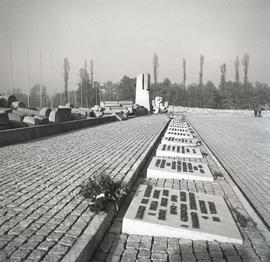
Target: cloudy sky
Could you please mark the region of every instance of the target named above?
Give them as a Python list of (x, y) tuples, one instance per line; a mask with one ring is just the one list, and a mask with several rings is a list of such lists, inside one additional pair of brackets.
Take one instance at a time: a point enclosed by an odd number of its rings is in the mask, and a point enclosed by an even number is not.
[[(133, 77), (142, 72), (148, 72), (152, 75), (152, 59), (154, 52), (158, 53), (160, 66), (159, 80), (169, 77), (172, 82), (180, 82), (182, 74), (181, 61), (184, 56), (187, 62), (187, 83), (198, 81), (199, 61), (200, 53), (205, 55), (205, 68), (204, 81), (211, 80), (217, 85), (220, 77), (219, 66), (225, 62), (228, 68), (227, 79), (234, 79), (234, 73), (233, 62), (236, 56), (242, 57), (246, 51), (250, 56), (250, 66), (249, 79), (253, 82), (258, 81), (270, 83), (270, 0), (264, 0), (89, 0), (0, 0), (0, 93), (10, 89), (9, 39), (11, 36), (14, 78), (14, 87), (26, 90), (27, 82), (27, 48), (29, 48), (30, 80), (30, 87), (40, 81), (40, 51), (42, 55), (42, 75), (43, 83), (50, 88), (51, 79), (50, 62), (51, 56), (53, 64), (52, 70), (53, 74), (52, 83), (53, 90), (63, 89), (62, 62), (64, 57), (69, 58), (71, 70), (70, 89), (74, 89), (79, 80), (78, 73), (86, 58), (89, 66), (90, 58), (94, 60), (94, 79), (101, 82), (109, 80), (118, 81), (125, 75)], [(243, 76), (241, 67), (241, 78)]]

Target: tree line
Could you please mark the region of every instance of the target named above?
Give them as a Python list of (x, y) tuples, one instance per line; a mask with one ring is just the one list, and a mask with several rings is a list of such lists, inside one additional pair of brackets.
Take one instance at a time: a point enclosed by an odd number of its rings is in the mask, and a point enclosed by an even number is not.
[(159, 95), (161, 96), (171, 104), (178, 106), (182, 106), (219, 109), (250, 109), (254, 107), (264, 107), (270, 105), (270, 89), (269, 85), (263, 83), (257, 82), (254, 84), (248, 81), (249, 59), (249, 55), (245, 53), (242, 59), (243, 73), (244, 73), (243, 82), (240, 81), (240, 62), (238, 56), (236, 58), (234, 62), (235, 76), (235, 81), (227, 81), (226, 77), (227, 67), (225, 63), (220, 64), (220, 81), (218, 86), (215, 86), (213, 82), (209, 81), (205, 83), (203, 81), (203, 72), (205, 59), (203, 55), (200, 56), (200, 67), (198, 79), (199, 79), (198, 83), (194, 83), (186, 86), (187, 75), (186, 74), (186, 67), (187, 63), (184, 57), (182, 61), (182, 82), (172, 84), (168, 78), (164, 79), (162, 83), (158, 83), (159, 65), (157, 53), (155, 53), (153, 57), (153, 76), (154, 82), (152, 86), (154, 96)]
[[(244, 75), (242, 83), (239, 76), (240, 68), (240, 62), (237, 56), (234, 62), (235, 76), (235, 81), (228, 81), (226, 78), (227, 65), (224, 63), (220, 65), (220, 81), (217, 87), (212, 81), (203, 82), (203, 72), (205, 59), (203, 55), (200, 56), (200, 68), (198, 78), (198, 83), (194, 83), (186, 85), (187, 76), (186, 71), (187, 63), (184, 57), (182, 61), (182, 83), (172, 83), (169, 78), (165, 78), (162, 82), (158, 82), (159, 66), (158, 55), (155, 53), (153, 57), (153, 72), (151, 88), (153, 97), (160, 96), (171, 104), (177, 106), (182, 106), (221, 109), (249, 109), (260, 106), (270, 105), (270, 89), (269, 85), (263, 83), (257, 82), (253, 84), (248, 81), (249, 55), (245, 54), (242, 61)], [(30, 90), (29, 97), (29, 101), (30, 107), (35, 108), (42, 106), (56, 106), (65, 104), (68, 102), (76, 106), (86, 107), (90, 107), (98, 103), (102, 100), (135, 100), (136, 78), (132, 78), (125, 75), (119, 82), (115, 83), (109, 81), (102, 83), (94, 80), (94, 64), (92, 60), (90, 62), (90, 68), (89, 73), (87, 67), (87, 61), (84, 62), (84, 66), (78, 72), (80, 81), (77, 84), (76, 90), (68, 91), (68, 86), (70, 66), (67, 58), (65, 58), (63, 64), (63, 72), (64, 92), (49, 95), (47, 89), (44, 85), (37, 84)], [(27, 104), (27, 95), (21, 92), (17, 89), (14, 93), (19, 100)]]

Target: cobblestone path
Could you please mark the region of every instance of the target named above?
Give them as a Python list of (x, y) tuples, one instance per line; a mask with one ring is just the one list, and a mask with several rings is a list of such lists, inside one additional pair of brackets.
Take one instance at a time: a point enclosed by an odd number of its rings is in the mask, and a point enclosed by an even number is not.
[(95, 215), (89, 211), (87, 202), (79, 196), (79, 186), (92, 172), (107, 170), (115, 179), (124, 179), (126, 174), (133, 166), (136, 161), (162, 129), (167, 122), (167, 118), (156, 116), (148, 116), (133, 119), (125, 122), (117, 122), (85, 129), (11, 146), (0, 148), (0, 261), (59, 261), (73, 246)]
[[(112, 224), (110, 228), (104, 237), (92, 258), (90, 262), (270, 262), (270, 251), (269, 242), (259, 230), (246, 211), (232, 188), (233, 182), (224, 169), (213, 160), (207, 149), (202, 146), (201, 149), (204, 154), (204, 158), (192, 161), (207, 163), (214, 174), (216, 173), (214, 182), (207, 182), (186, 180), (168, 179), (149, 179), (145, 178), (147, 168), (152, 159), (149, 159), (141, 173), (133, 190), (133, 194), (129, 195)], [(204, 194), (211, 194), (223, 196), (226, 200), (243, 238), (244, 244), (221, 243), (216, 241), (202, 241), (178, 238), (159, 237), (147, 236), (147, 227), (145, 235), (138, 235), (122, 233), (122, 228), (123, 218), (135, 193), (137, 188), (141, 184), (148, 184), (161, 187), (168, 188), (187, 190)], [(189, 161), (192, 159), (185, 159)]]
[(270, 229), (270, 162), (269, 158), (270, 154), (270, 118), (239, 117), (197, 116), (189, 116), (188, 118), (199, 133), (210, 147), (219, 160), (225, 167), (231, 175), (239, 187)]

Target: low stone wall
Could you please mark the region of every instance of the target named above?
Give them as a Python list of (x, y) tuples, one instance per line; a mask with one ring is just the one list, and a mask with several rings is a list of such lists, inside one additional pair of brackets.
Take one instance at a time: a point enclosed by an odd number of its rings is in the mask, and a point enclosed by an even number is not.
[(111, 122), (116, 121), (116, 116), (105, 116), (100, 118), (85, 119), (59, 123), (54, 123), (46, 125), (42, 125), (30, 127), (19, 128), (7, 130), (0, 131), (0, 146), (11, 145), (9, 144), (14, 144), (42, 137), (53, 135), (59, 133), (70, 131), (83, 128), (97, 125)]

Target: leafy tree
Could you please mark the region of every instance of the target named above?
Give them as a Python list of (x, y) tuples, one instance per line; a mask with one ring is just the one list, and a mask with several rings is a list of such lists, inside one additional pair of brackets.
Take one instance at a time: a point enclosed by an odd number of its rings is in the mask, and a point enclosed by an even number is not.
[(213, 109), (218, 107), (218, 103), (219, 95), (217, 90), (213, 83), (211, 81), (207, 81), (205, 86), (204, 89), (204, 107), (209, 108), (213, 108)]
[(120, 81), (118, 85), (117, 86), (117, 90), (118, 100), (135, 100), (136, 80), (135, 78), (129, 78), (128, 76), (124, 76)]

